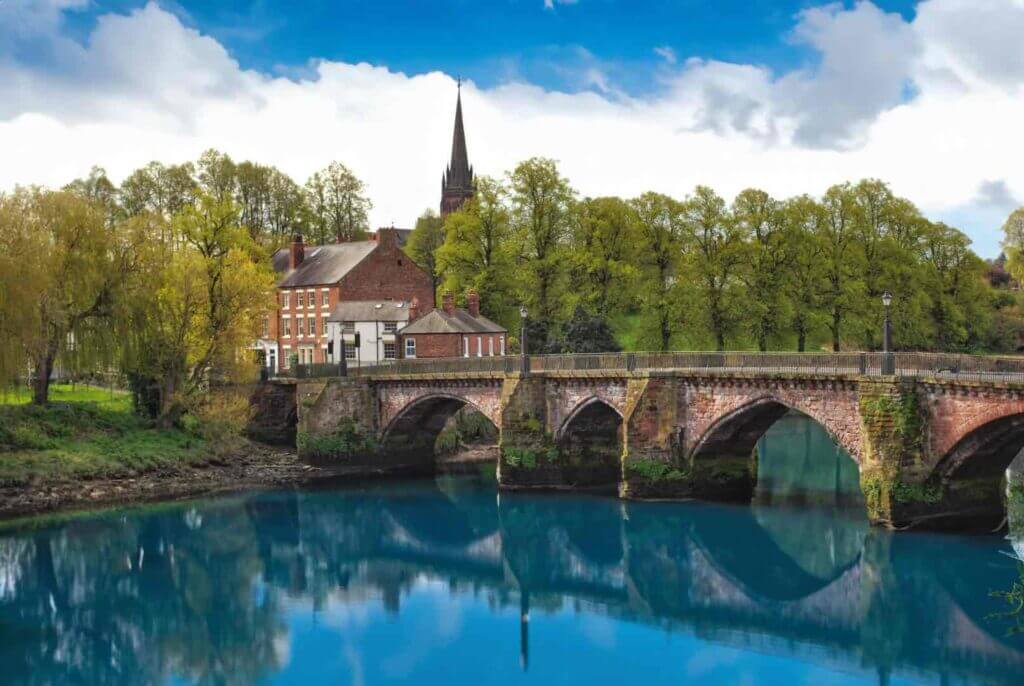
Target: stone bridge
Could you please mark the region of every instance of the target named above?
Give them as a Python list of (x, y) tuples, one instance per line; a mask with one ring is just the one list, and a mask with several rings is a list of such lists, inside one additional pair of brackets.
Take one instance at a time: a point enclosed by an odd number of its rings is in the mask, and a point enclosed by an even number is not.
[(434, 442), (450, 417), (468, 405), (489, 418), (500, 432), (499, 485), (506, 489), (614, 489), (624, 498), (690, 498), (749, 502), (757, 480), (756, 443), (769, 427), (786, 413), (797, 411), (818, 422), (857, 464), (871, 522), (888, 526), (995, 526), (1005, 516), (1003, 476), (1008, 466), (1024, 445), (1024, 377), (993, 373), (962, 374), (956, 369), (930, 369), (884, 376), (872, 372), (861, 356), (860, 363), (799, 369), (789, 365), (720, 365), (697, 368), (642, 368), (624, 363), (620, 368), (558, 369), (556, 364), (524, 373), (486, 365), (446, 366), (444, 371), (398, 365), (342, 378), (276, 381), (263, 392), (287, 397), (293, 391), (298, 450), (310, 462), (365, 467), (386, 471), (433, 469)]

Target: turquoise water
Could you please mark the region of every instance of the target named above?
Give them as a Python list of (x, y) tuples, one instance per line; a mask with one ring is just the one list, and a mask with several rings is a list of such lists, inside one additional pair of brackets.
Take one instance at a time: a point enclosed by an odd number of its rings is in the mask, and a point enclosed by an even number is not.
[[(369, 483), (328, 490), (265, 493), (96, 514), (0, 531), (0, 684), (576, 684), (580, 683), (903, 684), (1024, 683), (1024, 634), (1010, 633), (1024, 617), (1003, 616), (1011, 604), (991, 594), (1024, 582), (1008, 541), (1001, 537), (963, 537), (871, 531), (856, 507), (738, 507), (688, 503), (625, 503), (606, 497), (498, 494), (493, 484), (459, 476), (433, 480)], [(771, 451), (761, 454), (761, 471), (773, 460)]]

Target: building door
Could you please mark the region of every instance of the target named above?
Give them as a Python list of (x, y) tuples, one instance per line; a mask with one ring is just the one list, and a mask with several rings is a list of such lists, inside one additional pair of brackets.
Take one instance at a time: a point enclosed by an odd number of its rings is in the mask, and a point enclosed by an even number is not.
[(268, 350), (267, 359), (267, 366), (271, 373), (275, 373), (278, 371), (277, 366), (277, 351), (274, 347)]

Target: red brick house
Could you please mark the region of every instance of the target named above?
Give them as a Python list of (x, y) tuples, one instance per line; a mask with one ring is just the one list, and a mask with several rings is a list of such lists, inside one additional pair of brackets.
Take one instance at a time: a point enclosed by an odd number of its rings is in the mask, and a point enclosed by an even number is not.
[(289, 248), (278, 250), (272, 257), (273, 267), (278, 276), (278, 311), (265, 318), (262, 335), (256, 346), (262, 353), (266, 366), (273, 370), (288, 367), (293, 356), (302, 364), (327, 362), (327, 320), (338, 303), (357, 301), (413, 301), (434, 304), (432, 277), (400, 250), (398, 229), (382, 227), (374, 240), (337, 243), (323, 246), (305, 245), (301, 235), (296, 235)]
[(453, 295), (449, 292), (444, 295), (442, 308), (431, 308), (424, 313), (418, 302), (412, 301), (409, 312), (410, 323), (398, 331), (400, 343), (399, 350), (403, 358), (472, 357), (485, 357), (504, 356), (507, 352), (507, 330), (479, 313), (479, 295), (475, 292), (470, 292), (467, 299), (467, 309), (455, 308)]

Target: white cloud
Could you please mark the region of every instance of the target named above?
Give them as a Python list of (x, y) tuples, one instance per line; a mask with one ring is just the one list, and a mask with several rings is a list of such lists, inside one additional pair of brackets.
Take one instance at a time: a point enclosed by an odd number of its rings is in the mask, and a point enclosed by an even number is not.
[[(799, 15), (791, 38), (815, 51), (820, 59), (791, 73), (777, 74), (762, 66), (692, 58), (659, 66), (663, 88), (655, 95), (641, 99), (624, 94), (595, 57), (578, 76), (590, 90), (572, 94), (548, 91), (517, 79), (487, 90), (465, 83), (463, 93), (470, 157), (479, 173), (498, 175), (529, 155), (553, 156), (582, 193), (630, 195), (652, 189), (682, 196), (701, 182), (728, 196), (754, 185), (780, 196), (820, 192), (833, 183), (870, 176), (885, 179), (935, 218), (955, 219), (971, 231), (983, 256), (998, 252), (998, 215), (1024, 194), (1024, 138), (1018, 134), (1024, 117), (1024, 65), (1018, 42), (965, 40), (951, 29), (976, 19), (996, 32), (1024, 20), (1024, 0), (928, 0), (911, 23), (863, 1), (846, 10), (836, 5), (809, 9)], [(82, 4), (74, 0), (20, 3), (32, 7), (32, 53), (46, 58), (25, 62), (18, 51), (0, 51), (0, 189), (19, 183), (63, 184), (99, 163), (117, 180), (150, 160), (185, 161), (214, 146), (237, 158), (275, 164), (299, 181), (336, 158), (363, 176), (375, 205), (373, 223), (410, 225), (421, 210), (438, 204), (440, 174), (448, 155), (456, 84), (443, 73), (408, 76), (377, 66), (312, 60), (293, 80), (242, 69), (224, 47), (153, 3), (128, 15), (105, 15), (85, 42), (74, 42), (62, 32), (61, 12)], [(10, 28), (10, 3), (0, 3), (0, 31)]]
[(555, 5), (570, 5), (577, 4), (579, 0), (544, 0), (544, 8), (552, 11), (555, 7)]
[(653, 49), (654, 52), (669, 64), (676, 64), (678, 60), (678, 56), (673, 48), (669, 46), (658, 46)]

